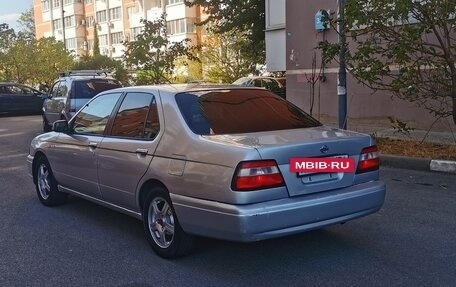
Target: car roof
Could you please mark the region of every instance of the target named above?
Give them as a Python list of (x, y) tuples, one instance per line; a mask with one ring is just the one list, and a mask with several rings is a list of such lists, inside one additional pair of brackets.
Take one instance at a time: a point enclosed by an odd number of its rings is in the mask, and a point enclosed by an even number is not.
[(36, 90), (36, 89), (28, 85), (19, 83), (11, 82), (0, 82), (0, 85), (10, 85), (19, 86), (26, 87), (31, 89)]
[(64, 78), (74, 80), (96, 79), (102, 79), (115, 80), (115, 78), (110, 75), (109, 71), (101, 70), (71, 70), (73, 71), (68, 71), (60, 73), (59, 75), (59, 79), (63, 79)]
[(187, 92), (209, 91), (224, 90), (232, 90), (236, 89), (240, 90), (245, 89), (259, 89), (264, 90), (256, 87), (245, 87), (236, 85), (224, 84), (220, 85), (220, 84), (209, 85), (205, 84), (199, 84), (191, 83), (189, 84), (170, 84), (150, 85), (136, 86), (128, 87), (124, 87), (113, 89), (104, 92), (102, 93), (106, 93), (118, 91), (147, 91), (145, 90), (154, 91), (158, 91), (171, 94), (175, 94)]
[(239, 78), (240, 79), (244, 78), (247, 79), (272, 79), (276, 80), (281, 78), (272, 77), (268, 76), (247, 76)]

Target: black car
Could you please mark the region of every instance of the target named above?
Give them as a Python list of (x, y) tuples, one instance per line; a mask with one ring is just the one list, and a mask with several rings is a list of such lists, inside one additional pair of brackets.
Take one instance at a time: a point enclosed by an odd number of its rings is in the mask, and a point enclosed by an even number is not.
[(7, 114), (38, 114), (42, 113), (42, 106), (46, 95), (39, 91), (28, 86), (16, 83), (10, 83), (0, 82), (0, 115)]
[(238, 79), (232, 84), (236, 85), (243, 86), (262, 87), (273, 92), (274, 93), (285, 99), (286, 97), (286, 89), (285, 85), (281, 83), (282, 78), (278, 79), (279, 78), (267, 77), (256, 76), (253, 76), (249, 77), (243, 77)]

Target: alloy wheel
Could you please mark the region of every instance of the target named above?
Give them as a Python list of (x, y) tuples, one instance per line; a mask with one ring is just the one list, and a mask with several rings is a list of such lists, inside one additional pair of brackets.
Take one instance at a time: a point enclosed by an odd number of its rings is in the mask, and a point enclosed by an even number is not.
[(175, 225), (173, 211), (170, 205), (164, 198), (160, 197), (155, 197), (151, 202), (148, 211), (148, 215), (149, 231), (153, 239), (158, 246), (162, 248), (168, 248), (173, 241), (175, 230)]
[(37, 180), (38, 184), (37, 184), (40, 195), (45, 201), (49, 198), (51, 189), (49, 182), (50, 180), (50, 173), (46, 165), (45, 164), (41, 164), (38, 169), (37, 178)]

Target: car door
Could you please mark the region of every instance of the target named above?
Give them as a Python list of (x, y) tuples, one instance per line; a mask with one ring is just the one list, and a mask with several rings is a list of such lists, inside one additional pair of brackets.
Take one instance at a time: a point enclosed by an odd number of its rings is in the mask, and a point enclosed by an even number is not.
[(31, 113), (36, 113), (41, 111), (43, 102), (41, 96), (42, 94), (38, 91), (25, 86), (18, 86), (21, 90), (21, 94), (17, 94), (18, 98), (20, 97), (20, 99), (22, 110), (20, 111)]
[(8, 110), (11, 112), (27, 112), (25, 97), (23, 94), (23, 91), (19, 86), (12, 84), (5, 86), (6, 91), (9, 96), (9, 105)]
[(57, 141), (53, 144), (52, 153), (50, 160), (53, 164), (53, 170), (60, 185), (73, 191), (95, 198), (101, 198), (101, 196), (98, 184), (97, 158), (95, 153), (103, 139), (108, 122), (116, 104), (121, 97), (121, 93), (115, 93), (113, 94), (103, 95), (86, 104), (70, 123), (70, 132), (60, 134)]
[(67, 98), (67, 94), (66, 81), (64, 80), (58, 80), (52, 87), (50, 92), (49, 97), (43, 104), (44, 113), (47, 121), (51, 124), (56, 121), (61, 119), (61, 112), (64, 108), (66, 103)]
[(112, 123), (110, 131), (103, 140), (96, 152), (98, 159), (98, 172), (99, 184), (103, 199), (109, 202), (136, 212), (136, 191), (139, 182), (147, 170), (159, 141), (160, 135), (160, 126), (158, 104), (158, 98), (153, 94), (149, 92), (145, 93), (141, 92), (130, 92), (125, 95)]
[(11, 110), (12, 101), (11, 96), (8, 90), (6, 85), (0, 85), (0, 114), (10, 112)]

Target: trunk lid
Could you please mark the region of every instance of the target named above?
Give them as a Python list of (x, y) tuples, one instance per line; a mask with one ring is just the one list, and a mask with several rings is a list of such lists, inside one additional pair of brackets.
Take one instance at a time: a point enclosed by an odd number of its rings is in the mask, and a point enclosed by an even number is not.
[(360, 153), (363, 148), (370, 146), (374, 144), (372, 138), (368, 135), (350, 131), (336, 129), (324, 126), (317, 127), (291, 130), (282, 130), (276, 131), (224, 136), (224, 141), (239, 145), (252, 147), (256, 149), (262, 159), (274, 159), (277, 163), (285, 181), (289, 196), (295, 196), (319, 192), (346, 187), (352, 185), (355, 177), (355, 173), (319, 173), (300, 175), (295, 172), (290, 172), (290, 158), (321, 157), (331, 157), (346, 156), (355, 158), (355, 170), (358, 163)]

